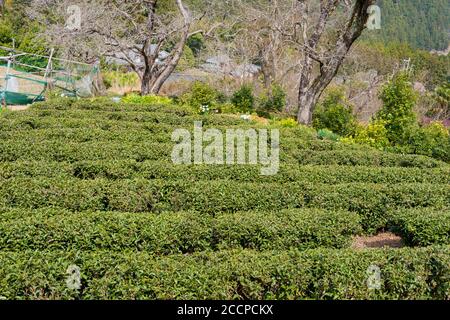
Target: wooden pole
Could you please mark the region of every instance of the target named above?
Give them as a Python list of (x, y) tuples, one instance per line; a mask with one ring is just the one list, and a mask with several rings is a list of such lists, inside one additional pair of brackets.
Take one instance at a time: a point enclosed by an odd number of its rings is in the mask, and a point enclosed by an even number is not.
[(52, 47), (51, 51), (48, 61), (48, 63), (46, 69), (44, 78), (47, 79), (47, 78), (49, 74), (52, 70), (52, 60), (54, 52), (54, 50)]
[(50, 54), (44, 77), (44, 79), (47, 83), (47, 88), (51, 90), (52, 89), (52, 85), (51, 83), (47, 81), (49, 75), (51, 75), (52, 69), (52, 60), (54, 52), (54, 48), (52, 48)]
[(7, 105), (6, 98), (6, 92), (8, 88), (9, 73), (10, 73), (12, 58), (12, 53), (10, 53), (10, 57), (8, 59), (7, 67), (5, 75), (5, 86), (2, 93), (1, 97), (2, 97), (2, 105), (6, 110)]

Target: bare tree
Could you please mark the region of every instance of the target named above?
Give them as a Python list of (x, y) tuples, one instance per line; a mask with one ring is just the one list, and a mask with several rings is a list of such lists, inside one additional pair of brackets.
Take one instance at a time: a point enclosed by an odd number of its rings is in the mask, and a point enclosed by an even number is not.
[[(125, 61), (133, 71), (137, 73), (141, 81), (141, 94), (158, 93), (164, 83), (175, 69), (181, 57), (188, 38), (193, 34), (201, 32), (208, 33), (201, 29), (192, 32), (195, 23), (205, 17), (205, 13), (195, 16), (181, 0), (34, 0), (29, 11), (30, 16), (46, 23), (45, 34), (49, 42), (54, 44), (59, 48), (59, 52), (72, 58), (76, 57), (85, 61), (90, 61), (103, 57), (109, 57)], [(77, 14), (80, 14), (80, 23), (77, 27)], [(160, 9), (163, 3), (164, 8)]]
[[(288, 94), (288, 103), (297, 104), (297, 94), (296, 85), (301, 65), (302, 51), (297, 49), (291, 38), (298, 28), (296, 24), (301, 18), (297, 0), (223, 0), (216, 3), (214, 10), (218, 18), (222, 19), (226, 27), (222, 29), (221, 37), (216, 37), (208, 43), (209, 55), (219, 52), (226, 57), (230, 58), (231, 63), (241, 66), (245, 66), (252, 71), (251, 76), (240, 78), (244, 82), (253, 81), (258, 89), (262, 86), (269, 99), (272, 95), (273, 84), (281, 84)], [(254, 68), (255, 63), (260, 69)]]
[[(224, 9), (231, 4), (236, 7), (234, 11), (235, 17), (229, 19), (235, 20), (236, 28), (232, 35), (231, 44), (237, 55), (260, 63), (264, 85), (269, 90), (272, 82), (283, 82), (284, 86), (296, 90), (297, 101), (298, 109), (297, 118), (300, 123), (310, 124), (315, 105), (323, 92), (333, 79), (352, 45), (361, 34), (364, 29), (369, 16), (368, 9), (376, 0), (233, 0), (223, 4)], [(294, 86), (286, 80), (288, 75), (297, 79)]]
[[(344, 59), (354, 42), (359, 38), (366, 26), (369, 16), (368, 9), (376, 0), (320, 0), (320, 5), (318, 13), (315, 17), (311, 15), (310, 4), (307, 0), (297, 0), (303, 17), (298, 23), (302, 33), (301, 46), (304, 53), (298, 91), (298, 110), (297, 119), (299, 123), (310, 124), (315, 105), (323, 92), (335, 76)], [(323, 43), (325, 33), (329, 26), (333, 26), (332, 35), (327, 36), (328, 43)], [(318, 73), (313, 69), (316, 64), (318, 68)]]
[(233, 42), (233, 46), (237, 54), (256, 62), (261, 66), (264, 87), (270, 92), (271, 85), (274, 83), (281, 83), (288, 73), (294, 71), (298, 71), (300, 55), (291, 48), (290, 37), (285, 36), (293, 33), (295, 29), (295, 23), (300, 18), (298, 10), (295, 10), (297, 0), (261, 0), (256, 2), (240, 1), (238, 5), (240, 16), (238, 16), (237, 23), (240, 27)]

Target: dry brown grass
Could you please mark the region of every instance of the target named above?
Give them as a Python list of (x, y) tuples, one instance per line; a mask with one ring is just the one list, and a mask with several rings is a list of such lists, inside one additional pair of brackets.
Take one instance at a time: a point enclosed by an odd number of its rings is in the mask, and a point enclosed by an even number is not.
[(191, 82), (184, 80), (180, 80), (178, 81), (169, 81), (165, 83), (161, 89), (160, 94), (166, 96), (180, 96), (189, 91), (190, 87), (192, 86), (192, 82)]
[(110, 93), (118, 95), (124, 95), (131, 92), (140, 91), (140, 83), (138, 86), (138, 84), (131, 86), (122, 86), (117, 84), (112, 86), (106, 91), (109, 93)]

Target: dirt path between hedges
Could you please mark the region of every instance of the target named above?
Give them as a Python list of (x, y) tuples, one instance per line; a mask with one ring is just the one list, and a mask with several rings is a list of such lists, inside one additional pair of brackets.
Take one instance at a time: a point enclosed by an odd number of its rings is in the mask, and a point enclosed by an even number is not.
[(352, 248), (354, 249), (377, 248), (385, 248), (383, 247), (392, 248), (400, 248), (404, 247), (404, 244), (402, 238), (392, 233), (388, 232), (384, 232), (373, 236), (358, 236), (353, 239)]

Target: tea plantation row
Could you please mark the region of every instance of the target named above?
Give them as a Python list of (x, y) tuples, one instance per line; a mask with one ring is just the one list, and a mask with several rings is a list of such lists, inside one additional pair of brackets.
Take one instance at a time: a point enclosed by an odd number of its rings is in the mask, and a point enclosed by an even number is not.
[[(84, 251), (77, 250), (11, 251), (0, 250), (0, 291), (3, 297), (19, 299), (297, 299), (450, 299), (449, 275), (450, 257), (450, 245), (417, 249), (381, 249), (358, 251), (347, 249), (326, 249), (278, 251), (226, 250), (185, 255), (155, 256), (146, 252)], [(79, 267), (82, 275), (81, 290), (75, 291), (68, 288), (66, 284), (68, 266), (73, 264)], [(368, 289), (368, 271), (372, 265), (381, 270), (379, 288)]]
[(357, 183), (332, 185), (313, 183), (248, 183), (225, 180), (189, 182), (191, 181), (171, 181), (136, 179), (108, 180), (104, 179), (86, 180), (73, 179), (16, 178), (5, 180), (0, 186), (0, 206), (7, 207), (36, 208), (55, 206), (75, 211), (96, 210), (106, 211), (153, 212), (193, 210), (210, 214), (251, 210), (274, 210), (309, 207), (334, 210), (339, 209), (360, 213), (365, 231), (373, 231), (386, 226), (388, 209), (401, 208), (428, 207), (443, 208), (450, 204), (450, 186), (446, 184), (397, 184), (393, 185)]
[[(123, 160), (128, 159), (140, 162), (148, 160), (157, 160), (164, 161), (170, 164), (173, 145), (169, 143), (163, 144), (142, 142), (138, 143), (121, 144), (113, 141), (77, 143), (54, 140), (41, 141), (32, 143), (26, 141), (0, 142), (0, 162), (17, 161), (65, 161), (72, 162), (88, 160)], [(280, 153), (281, 163), (307, 165), (342, 165), (367, 166), (436, 168), (446, 166), (443, 162), (420, 156), (390, 154), (376, 151), (359, 151), (337, 150), (322, 151), (298, 150), (292, 154)]]
[(450, 180), (450, 167), (444, 167), (428, 169), (418, 168), (348, 166), (333, 165), (329, 166), (301, 166), (294, 164), (281, 165), (278, 174), (270, 176), (260, 176), (260, 166), (256, 165), (235, 166), (221, 165), (177, 165), (161, 161), (150, 161), (138, 162), (129, 160), (91, 161), (69, 162), (28, 161), (0, 162), (0, 179), (35, 177), (41, 177), (65, 179), (69, 178), (90, 179), (103, 178), (111, 180), (141, 178), (195, 181), (202, 180), (230, 180), (246, 182), (277, 182), (281, 183), (292, 182), (309, 182), (329, 184), (366, 182), (367, 183), (429, 183), (448, 184)]
[[(147, 213), (99, 212), (71, 212), (63, 209), (47, 208), (37, 210), (3, 209), (0, 220), (0, 247), (9, 250), (38, 250), (53, 249), (94, 250), (101, 249), (118, 251), (127, 250), (136, 250), (161, 255), (240, 248), (267, 250), (305, 249), (322, 247), (333, 248), (350, 248), (352, 237), (362, 233), (361, 219), (358, 214), (339, 210), (327, 211), (315, 209), (295, 209), (272, 212), (254, 212), (220, 213), (212, 216), (196, 212), (168, 212), (158, 215)], [(406, 243), (412, 246), (450, 245), (450, 209), (436, 210), (420, 208), (390, 212), (388, 225), (402, 235)]]

